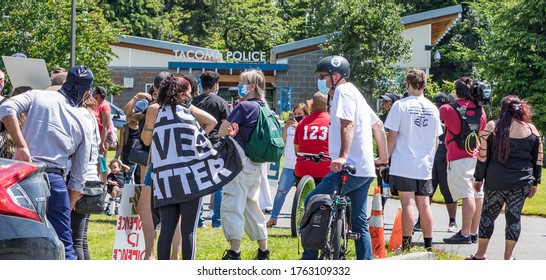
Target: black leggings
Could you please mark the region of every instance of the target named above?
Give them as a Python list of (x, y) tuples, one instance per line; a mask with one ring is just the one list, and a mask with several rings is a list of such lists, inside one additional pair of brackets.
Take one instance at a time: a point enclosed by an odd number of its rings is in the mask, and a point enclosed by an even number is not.
[(90, 215), (88, 214), (80, 214), (74, 211), (71, 211), (71, 224), (73, 244), (77, 256), (77, 260), (91, 260), (88, 244), (88, 226)]
[(160, 207), (158, 207), (161, 221), (161, 228), (157, 246), (158, 260), (169, 260), (171, 255), (171, 248), (173, 236), (180, 217), (181, 217), (182, 250), (182, 260), (193, 260), (195, 256), (195, 247), (196, 237), (195, 233), (198, 221), (201, 198), (189, 201)]
[(479, 238), (490, 239), (494, 231), (494, 225), (495, 221), (502, 209), (504, 204), (506, 204), (505, 213), (506, 220), (505, 239), (508, 240), (517, 241), (519, 238), (521, 230), (521, 213), (525, 200), (529, 194), (531, 189), (531, 184), (525, 187), (507, 191), (491, 191), (485, 190), (484, 203), (479, 228)]

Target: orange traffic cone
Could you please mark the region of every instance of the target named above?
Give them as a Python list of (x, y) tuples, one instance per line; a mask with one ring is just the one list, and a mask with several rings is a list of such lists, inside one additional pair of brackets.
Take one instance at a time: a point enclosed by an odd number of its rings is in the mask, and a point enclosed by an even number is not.
[(381, 189), (378, 187), (374, 189), (374, 195), (372, 203), (372, 207), (371, 216), (369, 222), (369, 231), (371, 236), (372, 248), (372, 253), (374, 258), (385, 258), (386, 254), (384, 238), (384, 228), (383, 217), (381, 193)]
[(402, 220), (401, 213), (402, 209), (398, 207), (398, 209), (394, 223), (391, 233), (391, 236), (389, 242), (388, 251), (390, 252), (397, 251), (401, 250), (402, 246), (402, 227), (401, 218)]

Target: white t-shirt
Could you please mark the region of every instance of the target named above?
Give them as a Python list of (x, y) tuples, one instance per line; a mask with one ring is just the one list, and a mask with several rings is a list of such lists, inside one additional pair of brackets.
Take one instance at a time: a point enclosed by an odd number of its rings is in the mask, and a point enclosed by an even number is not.
[(336, 87), (331, 107), (331, 112), (329, 136), (329, 152), (332, 159), (335, 159), (339, 157), (341, 145), (341, 126), (340, 119), (353, 121), (354, 125), (354, 136), (349, 151), (347, 163), (355, 166), (356, 170), (355, 176), (362, 177), (376, 177), (373, 150), (372, 131), (371, 126), (380, 120), (368, 104), (358, 89), (351, 83), (346, 83)]
[[(288, 168), (293, 169), (295, 168), (296, 161), (296, 157), (294, 149), (294, 137), (296, 128), (292, 126), (287, 127), (286, 140), (284, 154), (284, 168)], [(289, 124), (284, 124), (287, 125)]]
[(430, 101), (423, 96), (409, 96), (394, 103), (389, 113), (384, 126), (391, 131), (398, 131), (395, 147), (392, 154), (389, 174), (402, 177), (420, 180), (427, 180), (432, 178), (432, 170), (436, 146), (437, 137), (442, 134), (441, 122), (439, 118), (439, 112), (436, 106)]

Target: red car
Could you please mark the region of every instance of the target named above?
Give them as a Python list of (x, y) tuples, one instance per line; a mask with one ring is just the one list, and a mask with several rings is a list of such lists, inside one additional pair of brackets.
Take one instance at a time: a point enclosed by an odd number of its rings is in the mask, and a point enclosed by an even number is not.
[(0, 259), (21, 260), (60, 260), (65, 259), (64, 245), (58, 238), (56, 233), (46, 217), (50, 187), (47, 175), (44, 171), (46, 165), (4, 159), (0, 159)]

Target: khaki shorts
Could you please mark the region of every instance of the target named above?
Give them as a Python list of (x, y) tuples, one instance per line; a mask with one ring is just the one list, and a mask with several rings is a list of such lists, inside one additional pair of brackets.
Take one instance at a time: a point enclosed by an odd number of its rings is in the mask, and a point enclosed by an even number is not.
[(447, 177), (449, 189), (451, 194), (454, 201), (465, 198), (484, 198), (483, 187), (480, 192), (476, 192), (474, 188), (474, 177), (473, 177), (477, 160), (473, 158), (465, 158), (449, 162), (448, 161), (447, 170)]

